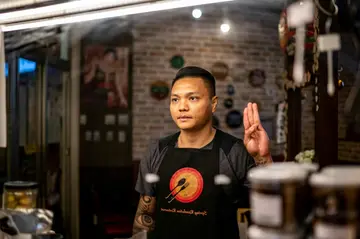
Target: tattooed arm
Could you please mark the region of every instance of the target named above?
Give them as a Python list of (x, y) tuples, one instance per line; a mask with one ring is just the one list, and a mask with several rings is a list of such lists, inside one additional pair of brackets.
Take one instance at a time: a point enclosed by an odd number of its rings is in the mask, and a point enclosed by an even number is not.
[(133, 228), (133, 235), (145, 230), (146, 231), (151, 231), (154, 229), (155, 225), (154, 215), (156, 203), (156, 199), (155, 197), (145, 196), (141, 196), (139, 202), (134, 221)]
[(256, 163), (257, 166), (264, 166), (272, 163), (272, 161), (273, 163), (272, 158), (270, 154), (268, 156), (264, 157), (258, 156), (254, 157), (254, 159)]

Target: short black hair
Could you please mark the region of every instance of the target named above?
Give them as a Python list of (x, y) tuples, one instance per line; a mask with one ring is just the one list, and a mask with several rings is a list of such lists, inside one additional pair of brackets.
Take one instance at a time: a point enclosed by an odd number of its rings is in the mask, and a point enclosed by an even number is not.
[(108, 48), (104, 51), (103, 55), (104, 57), (109, 54), (112, 54), (115, 60), (118, 60), (118, 58), (116, 50), (112, 48)]
[(202, 68), (195, 66), (188, 66), (179, 70), (176, 75), (172, 82), (172, 88), (176, 81), (180, 79), (187, 77), (198, 77), (203, 79), (209, 91), (210, 97), (212, 97), (216, 95), (216, 89), (215, 91), (216, 86), (215, 77), (208, 71)]

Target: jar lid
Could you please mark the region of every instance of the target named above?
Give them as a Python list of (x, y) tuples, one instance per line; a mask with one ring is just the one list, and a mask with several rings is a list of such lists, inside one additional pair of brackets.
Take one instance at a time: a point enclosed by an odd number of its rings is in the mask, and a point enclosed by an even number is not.
[(334, 166), (330, 166), (324, 167), (321, 171), (321, 173), (332, 175), (336, 174), (337, 175), (342, 174), (346, 175), (355, 174), (359, 174), (360, 176), (360, 166), (350, 165), (332, 165)]
[(305, 181), (308, 175), (308, 171), (302, 167), (301, 166), (295, 167), (289, 166), (291, 167), (285, 167), (268, 166), (264, 167), (257, 167), (250, 170), (248, 174), (248, 178), (250, 182), (255, 182), (259, 181), (266, 182), (266, 181), (271, 182), (275, 182), (298, 181)]
[(319, 165), (314, 163), (305, 163), (287, 162), (276, 162), (271, 164), (267, 167), (274, 168), (281, 168), (285, 169), (291, 167), (301, 167), (310, 172), (314, 172), (318, 171), (319, 167)]
[(24, 181), (10, 181), (5, 183), (4, 184), (4, 188), (7, 189), (37, 189), (38, 187), (38, 183), (34, 182)]
[(293, 233), (287, 233), (280, 231), (268, 229), (261, 228), (255, 225), (251, 225), (248, 229), (248, 235), (249, 239), (297, 239), (301, 238), (302, 234), (302, 233), (297, 232)]
[(318, 186), (331, 187), (335, 187), (354, 186), (359, 186), (360, 188), (360, 174), (352, 174), (351, 172), (346, 175), (344, 170), (342, 173), (334, 171), (332, 173), (328, 171), (329, 172), (324, 172), (313, 174), (310, 178), (309, 182), (311, 186), (315, 186), (320, 187)]

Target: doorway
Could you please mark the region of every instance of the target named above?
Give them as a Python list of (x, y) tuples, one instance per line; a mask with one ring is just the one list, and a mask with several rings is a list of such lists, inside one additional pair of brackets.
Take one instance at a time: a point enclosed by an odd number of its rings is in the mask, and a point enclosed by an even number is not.
[(63, 133), (65, 126), (63, 116), (66, 110), (63, 103), (67, 89), (63, 83), (64, 79), (69, 75), (69, 63), (52, 56), (47, 48), (39, 48), (29, 51), (19, 51), (6, 54), (7, 62), (5, 67), (7, 80), (8, 94), (8, 140), (9, 144), (7, 150), (7, 180), (36, 181), (39, 185), (38, 207), (51, 209), (54, 213), (53, 229), (57, 232), (66, 235), (63, 221), (64, 215), (64, 204), (62, 204), (62, 189), (61, 184), (64, 173), (64, 167), (62, 163), (62, 154), (65, 143)]

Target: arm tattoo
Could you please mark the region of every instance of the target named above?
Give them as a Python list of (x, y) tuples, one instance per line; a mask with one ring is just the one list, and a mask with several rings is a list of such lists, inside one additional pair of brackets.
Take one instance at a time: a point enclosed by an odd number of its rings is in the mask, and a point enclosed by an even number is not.
[(154, 230), (155, 226), (154, 213), (155, 212), (156, 200), (154, 197), (146, 196), (141, 196), (139, 202), (134, 221), (133, 230), (133, 235), (142, 231), (150, 231)]
[(257, 166), (265, 166), (272, 163), (272, 158), (270, 157), (264, 157), (258, 156), (254, 158), (255, 162)]

